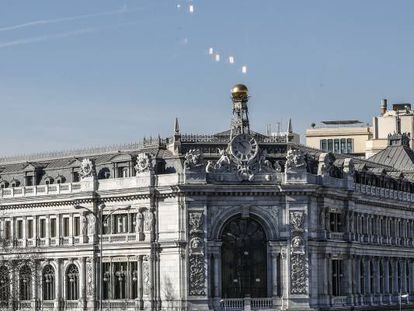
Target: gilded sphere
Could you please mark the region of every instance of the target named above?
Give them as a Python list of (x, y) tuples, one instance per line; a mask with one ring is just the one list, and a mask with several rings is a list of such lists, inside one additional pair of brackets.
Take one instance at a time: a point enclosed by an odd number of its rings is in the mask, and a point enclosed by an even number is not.
[(238, 84), (234, 86), (233, 87), (231, 90), (232, 97), (235, 99), (244, 99), (248, 97), (248, 88), (243, 84)]

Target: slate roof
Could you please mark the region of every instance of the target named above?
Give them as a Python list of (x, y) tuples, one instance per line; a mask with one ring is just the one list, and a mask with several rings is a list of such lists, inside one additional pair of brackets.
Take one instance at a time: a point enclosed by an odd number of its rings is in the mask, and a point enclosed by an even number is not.
[(399, 171), (406, 172), (414, 172), (414, 152), (410, 147), (402, 145), (396, 146), (390, 146), (374, 155), (367, 160), (371, 161), (389, 166), (391, 166)]

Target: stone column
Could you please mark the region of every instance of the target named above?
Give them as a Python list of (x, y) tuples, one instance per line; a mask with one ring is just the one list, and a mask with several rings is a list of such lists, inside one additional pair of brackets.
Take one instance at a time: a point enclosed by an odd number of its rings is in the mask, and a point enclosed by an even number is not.
[(63, 298), (62, 295), (61, 290), (63, 287), (63, 283), (64, 279), (61, 273), (61, 259), (56, 259), (55, 279), (55, 299), (54, 306), (55, 304), (55, 309), (60, 310), (60, 302), (61, 302)]
[(271, 254), (272, 268), (272, 295), (274, 298), (277, 297), (278, 293), (277, 283), (278, 279), (277, 262), (278, 258), (278, 254), (274, 251), (273, 250)]
[(137, 273), (137, 305), (140, 310), (143, 304), (142, 298), (143, 300), (143, 285), (142, 266), (142, 262), (143, 256), (138, 256)]
[(79, 280), (80, 290), (80, 300), (82, 308), (85, 306), (86, 302), (86, 257), (81, 257), (80, 260), (80, 276)]
[(220, 253), (216, 253), (213, 255), (214, 261), (214, 297), (220, 297), (221, 295), (220, 286), (221, 270), (221, 257)]

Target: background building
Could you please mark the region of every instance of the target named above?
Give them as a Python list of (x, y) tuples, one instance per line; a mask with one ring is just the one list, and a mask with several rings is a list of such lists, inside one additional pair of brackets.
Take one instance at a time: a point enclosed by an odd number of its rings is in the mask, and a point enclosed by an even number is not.
[(322, 150), (326, 152), (330, 152), (348, 154), (361, 157), (365, 155), (365, 147), (366, 141), (370, 139), (372, 135), (370, 126), (366, 125), (358, 120), (337, 120), (333, 121), (322, 121), (320, 125), (316, 126), (316, 125), (311, 128), (306, 130), (306, 145), (310, 147)]
[[(412, 177), (398, 168), (397, 163), (385, 162), (386, 156), (368, 161), (342, 154), (327, 153), (272, 136), (251, 131), (248, 114), (248, 90), (243, 84), (232, 88), (232, 116), (229, 130), (212, 135), (182, 134), (177, 120), (172, 137), (135, 144), (67, 153), (36, 155), (2, 159), (0, 163), (0, 222), (2, 243), (0, 249), (0, 308), (7, 310), (95, 310), (101, 297), (104, 309), (119, 310), (345, 310), (398, 310), (400, 301), (405, 307), (414, 308), (414, 183)], [(406, 134), (391, 138), (385, 152), (406, 152), (401, 158), (414, 164), (414, 153), (407, 146)]]

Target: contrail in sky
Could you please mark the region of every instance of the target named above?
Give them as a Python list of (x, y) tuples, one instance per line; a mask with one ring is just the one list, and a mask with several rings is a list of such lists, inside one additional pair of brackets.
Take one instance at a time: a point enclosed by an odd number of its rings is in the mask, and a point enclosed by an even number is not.
[(91, 14), (80, 15), (60, 18), (55, 19), (41, 20), (33, 21), (31, 22), (14, 25), (3, 27), (0, 28), (0, 32), (15, 30), (28, 27), (42, 25), (71, 21), (85, 19), (95, 17), (115, 15), (120, 14), (126, 13), (130, 13), (141, 10), (143, 9), (141, 8), (126, 9), (125, 7), (123, 8), (111, 11), (102, 12)]
[(50, 40), (63, 38), (81, 35), (96, 32), (107, 29), (111, 29), (125, 26), (132, 25), (138, 23), (138, 21), (134, 22), (131, 22), (119, 24), (111, 26), (103, 27), (87, 28), (66, 32), (54, 34), (39, 36), (21, 39), (16, 40), (2, 43), (0, 41), (0, 49), (8, 47), (15, 46), (24, 45), (33, 43), (42, 42)]

